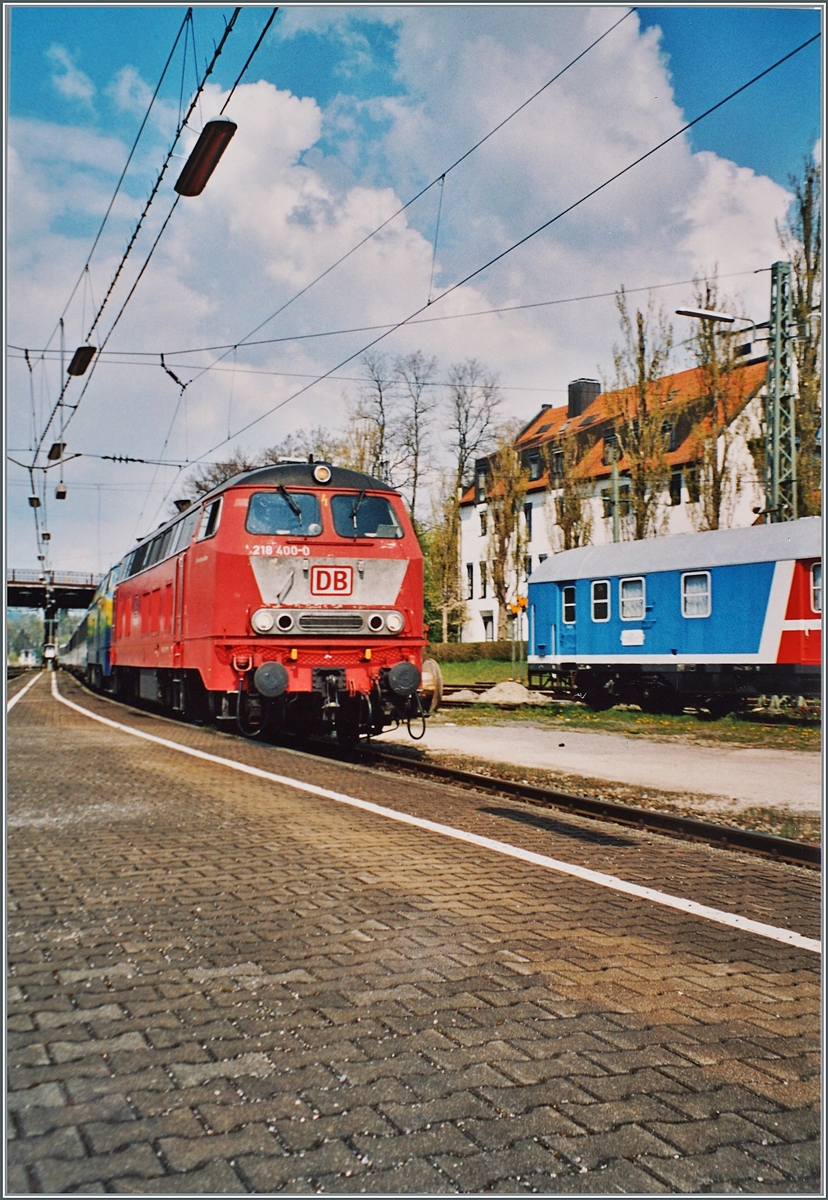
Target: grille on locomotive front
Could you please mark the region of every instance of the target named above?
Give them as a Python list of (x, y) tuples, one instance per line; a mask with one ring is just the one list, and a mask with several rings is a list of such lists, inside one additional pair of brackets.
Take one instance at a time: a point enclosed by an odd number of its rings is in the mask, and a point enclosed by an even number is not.
[(364, 622), (362, 616), (358, 614), (324, 613), (303, 613), (298, 620), (299, 629), (309, 632), (326, 633), (350, 633), (362, 631)]

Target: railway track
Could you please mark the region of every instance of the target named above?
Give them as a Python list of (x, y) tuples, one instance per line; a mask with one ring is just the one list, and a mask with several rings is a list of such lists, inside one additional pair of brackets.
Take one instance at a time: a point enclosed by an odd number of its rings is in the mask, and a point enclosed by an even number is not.
[(562, 810), (574, 815), (612, 822), (644, 831), (655, 832), (728, 850), (747, 852), (777, 861), (818, 869), (821, 865), (821, 847), (818, 843), (800, 842), (775, 836), (599, 799), (423, 762), (409, 757), (404, 752), (381, 751), (369, 745), (345, 750), (318, 738), (305, 747), (325, 757), (380, 767), (393, 772), (441, 780), (464, 788), (504, 795), (536, 806)]
[[(611, 822), (628, 827), (713, 846), (725, 850), (745, 852), (776, 861), (816, 869), (821, 868), (821, 846), (817, 843), (803, 842), (638, 807), (443, 766), (409, 757), (404, 746), (398, 751), (380, 750), (369, 743), (362, 743), (356, 747), (342, 747), (324, 738), (311, 738), (300, 742), (286, 739), (286, 745), (330, 759), (361, 765), (375, 766), (393, 773), (438, 780), (467, 789), (502, 795), (536, 806), (564, 811), (572, 815)], [(125, 704), (107, 696), (107, 700), (119, 707), (139, 708), (135, 703)], [(92, 692), (81, 682), (82, 689), (99, 698), (101, 693)]]

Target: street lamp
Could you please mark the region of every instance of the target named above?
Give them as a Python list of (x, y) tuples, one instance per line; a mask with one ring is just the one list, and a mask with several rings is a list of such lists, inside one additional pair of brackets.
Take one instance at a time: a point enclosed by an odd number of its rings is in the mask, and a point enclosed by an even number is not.
[(179, 177), (174, 186), (174, 190), (180, 195), (190, 197), (200, 195), (222, 156), (227, 146), (237, 130), (237, 125), (230, 118), (219, 116), (206, 123)]

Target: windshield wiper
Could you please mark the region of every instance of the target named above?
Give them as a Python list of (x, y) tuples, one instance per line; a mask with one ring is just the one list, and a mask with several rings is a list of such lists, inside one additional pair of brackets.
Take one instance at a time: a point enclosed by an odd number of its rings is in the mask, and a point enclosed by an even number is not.
[(355, 536), (358, 536), (357, 531), (357, 523), (356, 519), (358, 511), (366, 497), (366, 491), (363, 489), (353, 504), (351, 511), (351, 517), (355, 532)]
[(301, 507), (299, 505), (287, 491), (283, 485), (279, 485), (278, 490), (290, 508), (299, 519), (300, 527), (303, 523)]

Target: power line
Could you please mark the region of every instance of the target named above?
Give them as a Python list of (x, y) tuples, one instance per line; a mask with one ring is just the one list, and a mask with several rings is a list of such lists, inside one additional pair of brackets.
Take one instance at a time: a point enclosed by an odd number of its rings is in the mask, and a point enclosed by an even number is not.
[[(821, 34), (817, 33), (699, 115), (584, 195), (445, 290), (432, 303), (436, 303), (466, 284), (613, 183), (681, 135), (763, 78), (820, 38)], [(194, 463), (213, 453), (229, 441), (245, 432), (307, 391), (317, 383), (321, 382), (418, 316), (430, 305), (425, 304), (408, 316), (321, 375), (233, 433), (230, 438), (223, 439), (204, 454), (193, 460)]]
[(192, 21), (192, 8), (188, 8), (173, 44), (145, 114), (130, 150), (125, 164), (81, 272), (57, 323), (47, 342), (47, 348), (57, 331), (60, 321), (65, 317), (69, 307), (87, 271), (117, 197), (158, 94), (181, 36), (188, 21)]
[[(97, 324), (117, 281), (163, 178), (181, 133), (188, 121), (213, 70), (241, 10), (236, 7), (229, 21), (200, 82), (183, 121), (178, 127), (159, 174), (107, 292), (89, 330), (88, 340)], [(87, 391), (101, 352), (110, 338), (137, 286), (178, 203), (181, 196), (177, 196), (125, 301), (96, 355), (79, 398), (66, 424), (72, 419)], [(35, 461), (57, 411), (61, 404), (69, 381), (68, 377), (63, 385), (59, 396), (35, 449), (33, 462)]]
[(231, 90), (220, 111), (220, 115), (223, 114), (240, 82), (247, 70), (272, 24), (279, 10), (278, 6), (274, 7), (263, 29), (250, 54), (232, 87)]
[[(616, 290), (498, 307), (410, 320), (408, 324), (417, 325), (514, 312), (615, 297)], [(395, 321), (378, 324), (290, 335), (244, 343), (248, 347), (278, 344), (395, 328)], [(195, 354), (237, 349), (239, 345), (227, 343), (160, 352), (122, 350), (104, 353), (104, 358), (114, 354), (150, 359), (177, 357), (187, 354)], [(625, 288), (628, 295), (694, 284), (698, 280), (694, 277), (682, 280)], [(27, 353), (57, 355), (57, 351), (39, 351), (9, 343), (9, 348), (23, 353), (10, 358), (21, 358)], [(756, 269), (717, 275), (720, 280), (756, 275)], [(180, 369), (199, 369), (200, 364), (177, 364)], [(117, 365), (157, 365), (129, 362), (122, 359)], [(276, 372), (260, 372), (266, 374), (279, 374)], [(212, 369), (222, 370), (217, 364)]]
[[(625, 20), (637, 10), (633, 7), (558, 72), (430, 182), (378, 226), (354, 245), (344, 254), (285, 302), (239, 341), (234, 346), (246, 344), (251, 337), (306, 293), (411, 206), (464, 161), (578, 62)], [(219, 361), (234, 347), (231, 345)], [(202, 369), (202, 374), (212, 367)]]

